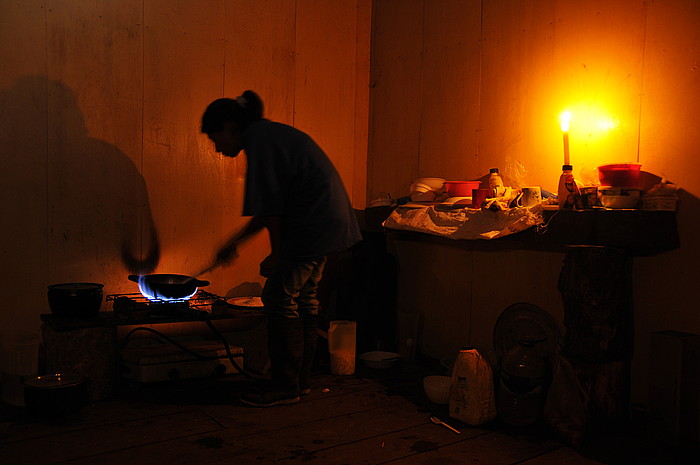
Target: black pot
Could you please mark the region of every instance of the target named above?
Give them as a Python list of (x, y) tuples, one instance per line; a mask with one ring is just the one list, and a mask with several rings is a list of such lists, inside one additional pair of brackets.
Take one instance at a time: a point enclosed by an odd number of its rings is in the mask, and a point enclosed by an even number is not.
[(129, 280), (139, 283), (139, 287), (142, 294), (148, 298), (164, 300), (185, 299), (192, 295), (197, 291), (198, 287), (210, 285), (210, 281), (199, 280), (191, 276), (176, 274), (152, 274), (143, 276), (133, 275), (129, 275)]
[(95, 283), (62, 283), (48, 286), (48, 301), (52, 313), (60, 316), (80, 318), (88, 318), (97, 315), (101, 306), (103, 295), (103, 284)]
[(88, 379), (77, 375), (69, 374), (54, 374), (30, 378), (24, 381), (24, 400), (26, 408), (36, 416), (45, 417), (59, 417), (78, 412), (87, 400), (88, 394)]

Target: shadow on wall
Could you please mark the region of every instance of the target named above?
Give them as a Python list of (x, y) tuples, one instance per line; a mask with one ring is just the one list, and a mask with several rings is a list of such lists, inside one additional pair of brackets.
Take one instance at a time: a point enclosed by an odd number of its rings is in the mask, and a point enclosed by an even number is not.
[[(46, 259), (47, 273), (42, 273), (40, 279), (48, 278), (56, 282), (95, 280), (103, 282), (114, 273), (119, 259), (130, 273), (149, 273), (156, 267), (160, 254), (157, 232), (151, 214), (145, 181), (130, 158), (114, 145), (89, 137), (74, 91), (61, 82), (42, 76), (30, 76), (16, 80), (13, 86), (0, 91), (0, 104), (3, 124), (0, 130), (0, 145), (3, 151), (0, 175), (6, 214), (13, 219), (14, 229), (0, 232), (4, 244), (20, 245), (5, 258), (17, 262), (32, 260), (33, 266), (23, 269), (25, 273), (41, 273), (40, 262)], [(8, 202), (8, 198), (16, 198), (16, 202)]]

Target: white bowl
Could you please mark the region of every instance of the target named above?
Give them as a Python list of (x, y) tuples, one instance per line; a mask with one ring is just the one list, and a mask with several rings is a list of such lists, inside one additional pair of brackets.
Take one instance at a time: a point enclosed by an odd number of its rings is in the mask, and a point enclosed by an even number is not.
[(371, 351), (359, 355), (359, 357), (368, 367), (376, 369), (385, 369), (390, 368), (397, 364), (400, 361), (401, 355), (397, 353), (380, 351)]
[(433, 190), (440, 193), (443, 189), (445, 179), (441, 178), (431, 177), (422, 177), (424, 178), (419, 178), (414, 181), (414, 183), (427, 185)]
[(410, 187), (410, 192), (413, 193), (433, 192), (433, 191), (432, 187), (426, 184), (420, 183), (413, 183)]
[(449, 394), (451, 383), (451, 377), (447, 376), (431, 375), (423, 378), (423, 385), (426, 395), (431, 402), (438, 404), (447, 404), (449, 400)]
[(412, 201), (417, 202), (431, 202), (435, 200), (436, 196), (435, 192), (431, 191), (427, 191), (429, 192), (412, 193), (410, 196)]

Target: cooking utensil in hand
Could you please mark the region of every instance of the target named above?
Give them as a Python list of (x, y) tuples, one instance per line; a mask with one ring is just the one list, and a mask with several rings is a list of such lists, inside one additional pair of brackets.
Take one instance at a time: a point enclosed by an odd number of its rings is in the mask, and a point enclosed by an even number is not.
[(218, 262), (218, 261), (203, 270), (192, 276), (193, 279), (197, 278), (202, 275), (212, 271), (221, 265), (221, 262)]
[(430, 416), (430, 421), (435, 424), (441, 425), (449, 429), (457, 434), (461, 434), (461, 432), (460, 431), (445, 423), (435, 416)]
[(142, 294), (148, 298), (162, 300), (173, 300), (186, 299), (195, 294), (198, 288), (209, 285), (210, 281), (200, 280), (191, 276), (176, 274), (153, 274), (144, 276), (134, 275), (129, 275), (128, 279), (139, 284), (139, 288)]

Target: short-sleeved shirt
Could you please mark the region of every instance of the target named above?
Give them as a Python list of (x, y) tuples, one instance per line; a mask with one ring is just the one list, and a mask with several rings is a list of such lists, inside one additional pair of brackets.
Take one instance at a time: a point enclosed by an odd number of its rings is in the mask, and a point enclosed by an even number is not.
[(318, 258), (349, 248), (361, 239), (359, 226), (340, 175), (322, 149), (304, 132), (284, 124), (265, 120), (253, 123), (245, 130), (243, 142), (247, 163), (246, 181), (243, 216), (278, 216), (281, 221), (281, 257), (292, 260)]

